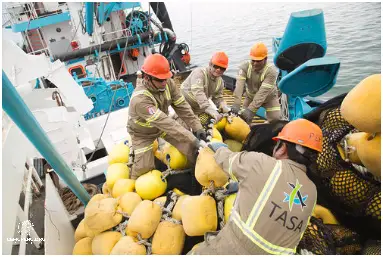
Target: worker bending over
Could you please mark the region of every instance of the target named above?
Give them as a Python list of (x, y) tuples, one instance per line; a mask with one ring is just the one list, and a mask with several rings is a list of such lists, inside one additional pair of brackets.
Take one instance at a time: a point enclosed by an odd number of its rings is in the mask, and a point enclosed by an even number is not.
[(250, 124), (257, 111), (262, 105), (266, 110), (266, 116), (268, 121), (279, 120), (281, 115), (277, 88), (276, 83), (278, 73), (274, 65), (270, 63), (267, 63), (267, 57), (268, 51), (266, 46), (262, 43), (257, 43), (251, 48), (250, 55), (250, 60), (242, 62), (239, 67), (234, 94), (234, 103), (231, 109), (235, 113), (239, 114), (241, 107), (242, 96), (244, 92), (245, 85), (246, 83), (246, 88), (245, 97), (243, 105), (244, 111), (239, 115), (249, 124)]
[[(181, 91), (185, 98), (192, 108), (194, 113), (198, 115), (206, 113), (217, 121), (219, 121), (223, 116), (216, 109), (220, 110), (225, 113), (226, 113), (230, 110), (223, 98), (224, 81), (221, 77), (227, 68), (228, 66), (228, 56), (223, 52), (217, 52), (212, 56), (208, 67), (202, 67), (194, 69), (192, 72), (181, 85)], [(214, 105), (210, 103), (209, 99), (211, 99)]]
[(215, 159), (217, 163), (232, 180), (239, 182), (239, 188), (228, 222), (214, 239), (201, 243), (194, 251), (188, 253), (207, 255), (239, 254), (243, 255), (268, 254), (294, 254), (306, 228), (316, 203), (317, 195), (316, 185), (306, 176), (307, 166), (315, 162), (318, 153), (322, 151), (322, 131), (316, 124), (304, 119), (298, 119), (288, 123), (274, 140), (278, 141), (273, 151), (273, 157), (257, 152), (231, 152), (224, 143), (211, 143), (210, 147), (215, 151)]
[[(137, 79), (137, 84), (132, 96), (129, 107), (129, 117), (127, 125), (128, 132), (131, 136), (132, 140), (132, 146), (134, 153), (134, 158), (131, 175), (133, 180), (155, 168), (153, 149), (153, 141), (160, 137), (167, 141), (185, 155), (190, 163), (195, 163), (197, 150), (199, 145), (199, 139), (206, 139), (206, 134), (199, 120), (193, 113), (188, 103), (187, 103), (172, 79), (172, 75), (168, 61), (165, 57), (159, 54), (153, 54), (146, 58), (141, 69), (142, 73), (142, 79)], [(171, 105), (176, 113), (192, 130), (196, 136), (172, 118), (168, 116), (169, 112), (168, 109)]]

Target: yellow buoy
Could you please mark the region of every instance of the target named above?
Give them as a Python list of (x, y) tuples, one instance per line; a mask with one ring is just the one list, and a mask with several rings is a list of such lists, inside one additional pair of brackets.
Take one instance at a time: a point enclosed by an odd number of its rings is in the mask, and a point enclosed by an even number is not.
[(231, 213), (232, 207), (233, 209), (234, 202), (236, 198), (237, 194), (235, 193), (236, 194), (232, 194), (226, 197), (224, 201), (224, 211), (225, 223), (227, 223), (229, 219)]
[(232, 121), (231, 123), (229, 122), (226, 123), (225, 130), (226, 134), (231, 138), (237, 141), (242, 143), (246, 138), (250, 132), (250, 126), (243, 120), (239, 117), (231, 117)]
[(109, 196), (111, 192), (109, 191), (111, 191), (108, 187), (107, 183), (105, 182), (102, 187), (102, 193), (105, 195)]
[(167, 255), (180, 255), (182, 252), (185, 240), (185, 233), (181, 224), (176, 224), (167, 220), (160, 222), (154, 234), (152, 242), (152, 251), (154, 254)]
[(121, 143), (114, 146), (108, 156), (108, 162), (109, 164), (118, 163), (127, 163), (129, 162), (129, 158), (130, 150), (129, 146), (125, 145), (124, 143)]
[(128, 214), (130, 216), (138, 204), (143, 200), (141, 198), (137, 193), (133, 192), (127, 192), (129, 193), (124, 193), (119, 199), (119, 206), (121, 207), (122, 211)]
[(78, 225), (75, 231), (74, 238), (75, 238), (75, 242), (77, 242), (82, 239), (88, 237), (93, 238), (95, 235), (96, 234), (85, 225), (84, 218)]
[(109, 188), (109, 189), (113, 189), (114, 183), (119, 179), (128, 179), (129, 177), (129, 169), (126, 164), (119, 163), (115, 163), (113, 164), (112, 164), (108, 167), (106, 177), (106, 182)]
[(86, 226), (96, 234), (100, 233), (109, 229), (119, 224), (122, 219), (122, 215), (118, 213), (121, 209), (118, 205), (118, 200), (113, 198), (108, 198), (96, 201), (89, 202), (85, 209), (84, 221)]
[(133, 192), (135, 188), (135, 180), (129, 179), (120, 179), (116, 181), (113, 187), (112, 194), (113, 198), (117, 198), (121, 195), (128, 192)]
[(331, 212), (330, 210), (322, 206), (317, 204), (314, 209), (313, 215), (314, 217), (322, 220), (324, 224), (339, 224), (339, 223), (336, 218)]
[(113, 248), (123, 235), (119, 232), (113, 231), (106, 231), (94, 237), (92, 243), (92, 249), (93, 255), (109, 255), (111, 252)]
[(146, 249), (144, 245), (140, 244), (137, 243), (133, 237), (129, 236), (123, 236), (115, 245), (110, 253), (110, 255), (146, 255)]
[(234, 152), (240, 152), (243, 146), (243, 144), (237, 141), (230, 139), (228, 139), (223, 142), (227, 145), (228, 145), (229, 150), (233, 151)]
[(93, 202), (96, 201), (102, 200), (103, 199), (107, 199), (108, 197), (107, 195), (101, 194), (95, 194), (90, 200), (88, 203), (88, 205)]
[(93, 238), (87, 237), (86, 237), (76, 242), (76, 243), (73, 250), (73, 255), (92, 255), (92, 244)]
[(200, 152), (197, 158), (195, 170), (195, 176), (198, 182), (202, 185), (206, 187), (210, 187), (210, 182), (213, 180), (215, 187), (221, 187), (228, 182), (228, 177), (224, 171), (220, 167), (216, 162), (214, 158), (214, 152), (208, 147), (204, 147)]
[(133, 212), (129, 220), (126, 230), (127, 235), (135, 237), (138, 233), (145, 239), (150, 238), (154, 233), (160, 221), (162, 212), (160, 206), (151, 201), (145, 200), (138, 204), (138, 205)]
[(212, 138), (218, 140), (220, 142), (224, 141), (223, 140), (222, 136), (218, 130), (214, 127), (212, 129)]
[(172, 214), (172, 218), (173, 218), (180, 221), (182, 220), (182, 205), (184, 201), (190, 195), (183, 195), (179, 197), (173, 209)]
[(180, 196), (185, 195), (185, 193), (184, 193), (178, 189), (176, 188), (173, 189), (173, 190), (176, 194)]
[(154, 200), (153, 201), (153, 202), (162, 206), (164, 206), (166, 202), (167, 198), (166, 196), (163, 196), (159, 197)]
[(370, 172), (375, 176), (380, 177), (381, 175), (381, 134), (379, 133), (374, 136), (367, 134), (366, 134), (360, 139), (357, 152), (360, 159), (363, 164), (368, 170)]
[(181, 214), (182, 218), (182, 222), (184, 229), (185, 233), (189, 236), (201, 236), (210, 231), (217, 231), (217, 215), (216, 202), (212, 197), (208, 196), (190, 196), (183, 200)]
[(162, 180), (162, 173), (158, 170), (153, 170), (137, 178), (135, 186), (136, 187), (136, 191), (140, 196), (142, 199), (147, 200), (152, 200), (160, 196), (165, 193), (167, 186), (167, 184), (166, 179)]
[(376, 133), (381, 131), (381, 74), (376, 74), (368, 77), (363, 80), (348, 93), (344, 99), (341, 105), (341, 114), (347, 122), (348, 122), (360, 131), (371, 133)]
[(227, 118), (225, 117), (220, 120), (220, 121), (215, 124), (214, 125), (215, 128), (219, 131), (225, 130), (224, 129), (227, 123)]
[[(171, 169), (178, 170), (184, 169), (190, 166), (185, 155), (180, 152), (177, 148), (168, 143), (166, 143), (163, 150), (164, 154), (162, 157), (164, 158), (163, 161), (165, 164), (169, 165)], [(170, 161), (167, 161), (169, 157)]]

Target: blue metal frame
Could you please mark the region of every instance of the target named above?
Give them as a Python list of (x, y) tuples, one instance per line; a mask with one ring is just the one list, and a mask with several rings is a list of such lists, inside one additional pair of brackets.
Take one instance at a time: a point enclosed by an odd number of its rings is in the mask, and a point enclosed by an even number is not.
[(5, 111), (35, 147), (49, 163), (55, 171), (82, 202), (86, 206), (90, 199), (89, 195), (67, 164), (51, 143), (48, 137), (34, 116), (9, 80), (4, 71), (2, 71), (2, 90), (3, 94), (2, 99), (2, 106)]
[(31, 30), (40, 28), (46, 26), (59, 23), (66, 21), (70, 21), (71, 17), (69, 12), (64, 12), (64, 13), (52, 15), (47, 17), (40, 18), (31, 20), (27, 22), (20, 23), (12, 25), (12, 31), (17, 33), (18, 32), (23, 32), (27, 30)]
[(85, 21), (86, 25), (86, 32), (89, 34), (87, 35), (92, 35), (93, 33), (93, 20), (94, 6), (94, 2), (85, 2), (85, 7), (86, 11), (85, 15), (86, 15)]

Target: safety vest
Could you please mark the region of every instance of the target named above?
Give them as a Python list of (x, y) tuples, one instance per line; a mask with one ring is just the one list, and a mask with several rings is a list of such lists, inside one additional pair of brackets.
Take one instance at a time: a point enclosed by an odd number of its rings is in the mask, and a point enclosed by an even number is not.
[[(267, 84), (263, 84), (263, 82), (265, 78), (265, 76), (268, 70), (272, 65), (273, 64), (268, 63), (264, 69), (264, 70), (261, 75), (261, 85), (268, 88), (273, 88), (274, 86), (275, 85)], [(246, 77), (239, 76), (241, 77), (238, 78), (243, 79), (249, 79), (251, 78), (252, 68), (251, 61), (248, 61), (248, 63), (249, 63), (247, 72)], [(246, 90), (246, 92), (250, 97), (254, 97), (255, 95), (255, 94), (250, 92), (247, 85)]]
[[(135, 96), (142, 95), (148, 96), (153, 101), (155, 105), (157, 110), (156, 111), (151, 117), (146, 120), (146, 122), (141, 122), (137, 120), (134, 120), (134, 123), (139, 125), (143, 127), (152, 128), (151, 122), (157, 120), (162, 111), (158, 108), (158, 104), (152, 93), (148, 90), (144, 89), (146, 90), (140, 90), (133, 93), (131, 99), (132, 100)], [(153, 144), (150, 145), (139, 149), (135, 149), (134, 154), (144, 153), (152, 149), (153, 149)], [(165, 96), (167, 100), (172, 100), (171, 97), (170, 90), (168, 84), (166, 84), (165, 91)], [(176, 106), (180, 104), (185, 101), (184, 95), (180, 97), (180, 98), (172, 102)], [(166, 136), (166, 132), (163, 132), (160, 137), (164, 138)]]
[[(266, 204), (282, 172), (282, 162), (278, 160), (267, 180), (248, 217), (246, 221), (242, 220), (239, 213), (237, 212), (238, 202), (240, 191), (238, 191), (238, 194), (231, 212), (230, 219), (239, 228), (242, 233), (258, 247), (268, 253), (273, 254), (293, 254), (296, 252), (296, 248), (292, 249), (278, 246), (273, 244), (269, 242), (256, 232), (254, 228), (257, 223), (258, 219)], [(234, 181), (238, 181), (234, 175), (232, 171), (232, 164), (235, 159), (238, 155), (238, 154), (229, 159), (229, 175)]]
[[(187, 92), (188, 96), (196, 103), (198, 102), (192, 93), (193, 89), (203, 89), (204, 91), (203, 85), (202, 87), (199, 85), (191, 85), (190, 90), (191, 91)], [(217, 82), (216, 89), (215, 87), (214, 93), (217, 93), (219, 90), (222, 83), (222, 79), (219, 79)], [(204, 79), (205, 83), (208, 83), (208, 80), (206, 68), (202, 68), (204, 69), (201, 69), (204, 75)], [(181, 84), (181, 89), (184, 90), (184, 86), (182, 85)], [(210, 98), (211, 100), (211, 97)]]

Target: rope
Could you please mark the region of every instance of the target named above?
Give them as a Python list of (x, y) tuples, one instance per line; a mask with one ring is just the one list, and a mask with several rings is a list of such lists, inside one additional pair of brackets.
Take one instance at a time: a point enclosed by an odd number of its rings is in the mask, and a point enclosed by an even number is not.
[(224, 200), (226, 196), (224, 194), (226, 190), (224, 189), (218, 189), (215, 193), (215, 198), (217, 202), (218, 214), (218, 215), (220, 219), (221, 220), (219, 224), (221, 229), (225, 226), (224, 208)]
[(161, 220), (164, 220), (172, 222), (176, 224), (181, 224), (181, 222), (177, 220), (176, 220), (171, 217), (172, 211), (179, 197), (177, 194), (172, 191), (170, 191), (167, 196), (168, 197), (170, 197), (170, 201), (168, 205), (167, 206), (162, 208), (163, 214), (161, 218)]
[(288, 102), (288, 98), (286, 94), (282, 94), (280, 98), (281, 106), (281, 119), (283, 120), (287, 120), (288, 122), (289, 118), (289, 111)]
[(115, 227), (115, 230), (121, 233), (123, 235), (121, 236), (126, 236), (126, 229), (128, 222), (128, 220), (125, 221), (119, 224)]
[(129, 219), (130, 217), (130, 215), (128, 213), (118, 210), (117, 209), (116, 213), (120, 214), (124, 217)]
[(201, 194), (201, 196), (204, 196), (209, 194), (213, 194), (213, 195), (215, 194), (215, 190), (214, 181), (213, 182), (211, 179), (210, 184)]
[[(66, 187), (59, 190), (59, 194), (69, 214), (72, 214), (76, 212), (83, 204), (82, 203), (72, 191), (67, 187)], [(87, 191), (91, 197), (100, 192), (96, 185), (92, 184), (84, 184), (86, 183), (82, 184)]]
[(192, 169), (179, 170), (175, 170), (168, 168), (166, 171), (162, 172), (162, 180), (166, 179), (166, 177), (170, 176), (168, 175), (183, 174), (192, 172)]
[(141, 237), (140, 233), (137, 234), (137, 239), (140, 240), (136, 243), (141, 245), (142, 244), (146, 246), (147, 247), (146, 251), (147, 249), (147, 255), (151, 255), (152, 253), (152, 246), (150, 242), (149, 243), (149, 239), (146, 239), (146, 240)]

